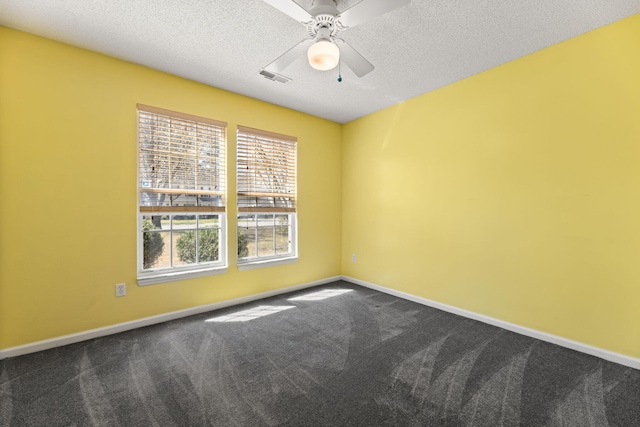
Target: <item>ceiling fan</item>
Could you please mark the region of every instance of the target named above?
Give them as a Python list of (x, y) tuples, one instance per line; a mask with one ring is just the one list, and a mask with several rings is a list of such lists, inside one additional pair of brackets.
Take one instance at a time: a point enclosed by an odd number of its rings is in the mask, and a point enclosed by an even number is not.
[(270, 5), (305, 25), (310, 37), (303, 40), (261, 70), (260, 74), (270, 79), (284, 83), (292, 79), (278, 74), (306, 51), (310, 66), (316, 70), (325, 71), (335, 68), (341, 59), (359, 78), (374, 70), (374, 66), (344, 40), (338, 37), (341, 32), (373, 18), (399, 8), (408, 4), (411, 0), (364, 0), (342, 12), (337, 9), (336, 0), (313, 0), (311, 10), (307, 11), (292, 0), (263, 0)]

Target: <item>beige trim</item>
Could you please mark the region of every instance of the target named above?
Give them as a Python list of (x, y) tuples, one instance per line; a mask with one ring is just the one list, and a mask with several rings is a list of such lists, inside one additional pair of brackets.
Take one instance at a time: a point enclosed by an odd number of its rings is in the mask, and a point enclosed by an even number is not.
[(138, 110), (150, 113), (160, 114), (165, 116), (181, 118), (181, 119), (193, 121), (206, 123), (225, 128), (227, 127), (227, 123), (222, 121), (215, 120), (208, 118), (178, 112), (159, 108), (138, 103), (136, 105)]

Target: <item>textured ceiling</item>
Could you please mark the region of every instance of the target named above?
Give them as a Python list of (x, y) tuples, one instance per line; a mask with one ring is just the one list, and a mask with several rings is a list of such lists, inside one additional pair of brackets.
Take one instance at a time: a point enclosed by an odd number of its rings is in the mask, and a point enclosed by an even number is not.
[[(640, 12), (640, 0), (412, 0), (409, 5), (342, 32), (340, 36), (352, 45), (376, 67), (374, 71), (359, 79), (349, 69), (342, 68), (343, 82), (337, 83), (338, 70), (322, 72), (311, 69), (302, 56), (282, 72), (291, 82), (284, 84), (268, 80), (258, 74), (262, 68), (308, 35), (304, 26), (260, 0), (0, 0), (0, 25), (24, 31), (87, 49), (341, 123), (349, 121), (472, 75)], [(359, 0), (338, 0), (338, 9), (345, 10)], [(298, 0), (299, 4), (309, 11), (312, 0)]]

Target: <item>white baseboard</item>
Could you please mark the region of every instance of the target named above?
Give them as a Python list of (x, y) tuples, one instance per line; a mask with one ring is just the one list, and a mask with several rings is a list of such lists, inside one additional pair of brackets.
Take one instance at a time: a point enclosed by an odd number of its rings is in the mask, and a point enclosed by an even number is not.
[(0, 360), (10, 357), (14, 357), (75, 343), (151, 325), (236, 305), (295, 291), (340, 280), (342, 276), (335, 276), (307, 283), (274, 290), (239, 298), (190, 308), (135, 320), (54, 338), (0, 350)]
[(603, 349), (579, 342), (501, 320), (431, 300), (364, 281), (347, 276), (341, 276), (342, 280), (411, 301), (458, 315), (505, 329), (516, 333), (534, 338), (594, 356), (609, 361), (640, 370), (640, 359)]
[(517, 333), (604, 359), (609, 361), (640, 370), (640, 359), (632, 357), (561, 337), (501, 320), (403, 292), (347, 276), (336, 276), (328, 278), (230, 300), (195, 307), (108, 326), (0, 350), (0, 360), (49, 349), (147, 326), (236, 305), (328, 283), (338, 280), (342, 280), (411, 301), (495, 326)]

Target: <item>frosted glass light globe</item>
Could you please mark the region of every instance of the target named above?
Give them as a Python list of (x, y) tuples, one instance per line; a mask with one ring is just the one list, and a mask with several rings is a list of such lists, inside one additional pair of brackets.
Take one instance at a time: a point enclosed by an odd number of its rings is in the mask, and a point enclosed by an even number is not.
[(340, 52), (338, 46), (327, 40), (320, 40), (309, 47), (307, 54), (309, 63), (311, 67), (317, 70), (324, 71), (331, 70), (337, 66), (339, 59)]

